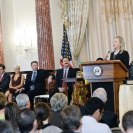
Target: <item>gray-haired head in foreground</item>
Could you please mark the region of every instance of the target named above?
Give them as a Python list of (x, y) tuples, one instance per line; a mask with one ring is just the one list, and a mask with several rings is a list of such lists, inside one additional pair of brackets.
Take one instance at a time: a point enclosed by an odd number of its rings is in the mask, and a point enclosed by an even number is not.
[(63, 110), (67, 105), (68, 103), (68, 99), (66, 95), (62, 93), (57, 93), (53, 95), (50, 100), (51, 108), (51, 110), (55, 112)]
[(107, 93), (104, 88), (97, 88), (93, 93), (92, 97), (96, 97), (103, 101), (105, 104), (107, 100)]
[(27, 94), (26, 94), (20, 93), (22, 94), (17, 95), (16, 100), (17, 104), (21, 110), (22, 109), (27, 108), (27, 105), (29, 101), (29, 98)]
[[(122, 130), (125, 130), (123, 131), (124, 133), (128, 133), (129, 132), (129, 133), (133, 133), (133, 110), (131, 110), (127, 112), (123, 115), (123, 118), (122, 118)], [(130, 131), (130, 132), (129, 131)]]

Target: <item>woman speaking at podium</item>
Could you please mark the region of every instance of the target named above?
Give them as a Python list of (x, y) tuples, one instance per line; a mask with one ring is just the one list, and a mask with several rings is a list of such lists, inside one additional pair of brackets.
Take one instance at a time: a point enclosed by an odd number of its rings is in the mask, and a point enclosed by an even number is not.
[(112, 53), (111, 51), (110, 60), (119, 60), (125, 65), (128, 70), (129, 68), (129, 55), (127, 51), (125, 50), (124, 49), (125, 42), (124, 41), (122, 37), (120, 36), (116, 36), (114, 39), (113, 44), (114, 50)]

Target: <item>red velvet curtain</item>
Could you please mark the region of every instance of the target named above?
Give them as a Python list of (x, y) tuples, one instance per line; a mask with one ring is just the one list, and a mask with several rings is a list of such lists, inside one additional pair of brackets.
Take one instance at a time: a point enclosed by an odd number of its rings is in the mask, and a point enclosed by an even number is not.
[(39, 68), (47, 69), (51, 70), (49, 69), (55, 69), (54, 60), (53, 44), (52, 35), (52, 29), (51, 24), (50, 9), (49, 0), (36, 0), (36, 16), (37, 28), (38, 44), (38, 48), (39, 64)]
[(1, 25), (2, 27), (1, 22), (1, 14), (0, 16), (0, 63), (4, 63), (3, 51), (2, 40), (2, 28)]

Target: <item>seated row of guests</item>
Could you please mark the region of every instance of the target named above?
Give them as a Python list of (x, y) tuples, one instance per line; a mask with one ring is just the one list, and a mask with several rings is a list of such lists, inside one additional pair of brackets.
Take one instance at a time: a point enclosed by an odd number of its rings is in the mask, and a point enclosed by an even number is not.
[[(46, 93), (46, 87), (45, 82), (44, 82), (47, 77), (48, 79), (48, 83), (51, 83), (53, 78), (54, 78), (54, 75), (49, 74), (48, 71), (47, 71), (43, 69), (38, 69), (38, 62), (36, 61), (32, 61), (31, 64), (32, 71), (27, 74), (26, 76), (25, 85), (24, 82), (24, 77), (21, 73), (20, 71), (20, 67), (18, 66), (15, 67), (15, 72), (11, 78), (10, 80), (10, 76), (5, 73), (5, 66), (2, 64), (0, 64), (0, 91), (5, 93), (5, 94), (7, 97), (9, 102), (13, 101), (12, 100), (12, 96), (22, 91), (29, 95), (30, 100), (32, 108), (33, 106), (34, 97), (37, 95), (42, 95)], [(63, 79), (66, 78), (72, 78), (76, 77), (76, 71), (75, 73), (74, 69), (70, 68), (70, 63), (68, 58), (63, 58), (63, 64), (64, 68), (63, 69), (57, 70), (56, 79), (56, 85), (54, 93), (59, 92), (63, 92), (65, 91)], [(68, 98), (68, 103), (70, 103), (73, 89), (73, 83), (69, 83), (67, 84)]]

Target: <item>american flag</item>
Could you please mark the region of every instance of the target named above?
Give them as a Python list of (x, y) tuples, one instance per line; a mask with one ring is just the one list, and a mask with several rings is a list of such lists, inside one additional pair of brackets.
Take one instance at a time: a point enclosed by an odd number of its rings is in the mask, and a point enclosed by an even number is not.
[[(70, 66), (73, 67), (72, 58), (72, 56), (69, 44), (67, 33), (64, 23), (63, 25), (63, 39), (62, 43), (61, 54), (62, 58), (67, 57), (68, 58), (70, 62)], [(60, 63), (61, 67), (63, 67), (62, 60), (61, 58)]]

